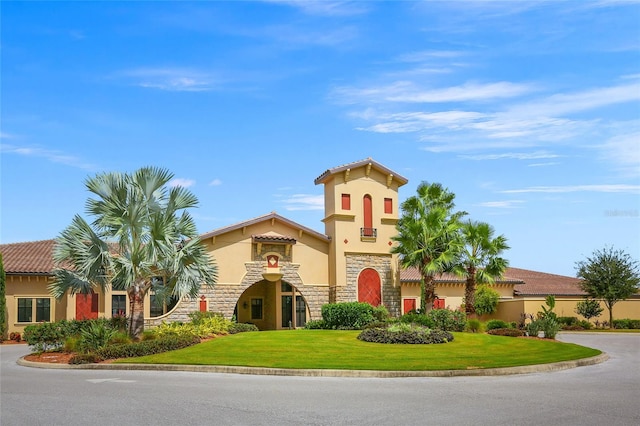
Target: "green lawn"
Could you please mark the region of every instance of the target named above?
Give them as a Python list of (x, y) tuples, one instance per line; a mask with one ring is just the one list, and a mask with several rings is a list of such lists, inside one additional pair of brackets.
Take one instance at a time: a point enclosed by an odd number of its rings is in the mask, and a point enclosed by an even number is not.
[(395, 345), (368, 343), (357, 340), (358, 331), (302, 330), (270, 331), (243, 333), (222, 337), (180, 350), (149, 356), (120, 360), (121, 363), (217, 365), (304, 369), (397, 370), (395, 371), (450, 370), (507, 367), (548, 363), (598, 356), (601, 351), (572, 344), (555, 341), (494, 336), (484, 334), (454, 333), (455, 341), (444, 344), (420, 345)]

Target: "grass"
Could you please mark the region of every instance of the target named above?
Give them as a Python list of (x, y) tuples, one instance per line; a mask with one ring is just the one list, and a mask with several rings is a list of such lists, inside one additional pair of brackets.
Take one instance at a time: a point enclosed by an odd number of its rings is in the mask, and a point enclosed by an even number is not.
[(358, 331), (300, 330), (243, 333), (218, 338), (184, 349), (148, 356), (117, 361), (121, 363), (216, 365), (303, 369), (395, 370), (402, 371), (480, 369), (518, 366), (549, 363), (597, 356), (601, 351), (577, 345), (550, 340), (516, 338), (468, 333), (454, 333), (455, 341), (445, 344), (419, 345), (396, 345), (369, 343), (357, 340)]

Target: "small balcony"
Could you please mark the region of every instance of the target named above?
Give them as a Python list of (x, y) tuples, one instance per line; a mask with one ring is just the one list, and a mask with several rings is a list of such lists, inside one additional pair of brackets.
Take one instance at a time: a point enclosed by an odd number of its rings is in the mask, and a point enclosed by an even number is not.
[(376, 239), (377, 237), (377, 228), (364, 228), (364, 227), (360, 229), (360, 235), (362, 240), (369, 240)]

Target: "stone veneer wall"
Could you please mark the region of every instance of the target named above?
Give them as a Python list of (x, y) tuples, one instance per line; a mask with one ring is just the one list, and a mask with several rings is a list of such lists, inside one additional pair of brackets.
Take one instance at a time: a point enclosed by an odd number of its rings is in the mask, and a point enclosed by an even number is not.
[(399, 286), (394, 288), (391, 264), (392, 257), (388, 255), (384, 256), (368, 254), (346, 254), (346, 261), (347, 285), (344, 287), (338, 287), (335, 289), (336, 295), (336, 302), (342, 302), (357, 301), (357, 283), (358, 277), (361, 271), (366, 268), (371, 268), (376, 270), (380, 276), (381, 281), (382, 303), (388, 310), (391, 316), (400, 316), (400, 308), (401, 290)]
[[(245, 263), (247, 271), (240, 284), (217, 284), (212, 288), (202, 287), (199, 295), (204, 295), (208, 303), (208, 311), (221, 313), (227, 318), (231, 318), (238, 300), (245, 290), (256, 283), (264, 280), (263, 276), (265, 261), (260, 261)], [(321, 306), (329, 302), (329, 285), (304, 285), (298, 273), (299, 265), (288, 262), (280, 262), (280, 271), (283, 275), (282, 280), (295, 287), (304, 298), (309, 309), (310, 316), (307, 320), (321, 319)], [(163, 321), (168, 322), (180, 321), (189, 322), (188, 314), (199, 310), (200, 298), (192, 299), (185, 296), (172, 311), (160, 317), (145, 319), (145, 325), (152, 327), (158, 325)]]

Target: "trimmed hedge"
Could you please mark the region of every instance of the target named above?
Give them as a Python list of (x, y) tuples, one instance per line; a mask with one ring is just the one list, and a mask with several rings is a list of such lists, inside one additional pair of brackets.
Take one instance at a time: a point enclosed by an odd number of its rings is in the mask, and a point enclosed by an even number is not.
[(505, 329), (510, 328), (510, 324), (505, 321), (497, 319), (494, 319), (487, 321), (486, 326), (485, 326), (487, 331), (493, 330), (496, 329)]
[(617, 320), (613, 320), (613, 328), (616, 329), (640, 329), (640, 320), (636, 319), (615, 319)]
[(327, 329), (362, 329), (368, 324), (375, 320), (373, 306), (367, 303), (361, 302), (342, 302), (323, 305), (321, 309), (324, 324)]
[(497, 328), (487, 331), (487, 334), (501, 336), (515, 337), (519, 337), (524, 336), (524, 332), (521, 330), (514, 328)]
[(96, 351), (95, 354), (98, 358), (103, 360), (134, 357), (150, 355), (175, 350), (191, 346), (201, 342), (198, 337), (191, 335), (173, 335), (169, 334), (153, 340), (149, 340), (132, 343), (106, 346)]
[(433, 330), (422, 327), (414, 327), (410, 330), (406, 330), (394, 331), (388, 328), (371, 328), (363, 330), (358, 336), (358, 339), (364, 341), (372, 343), (397, 344), (435, 344), (451, 342), (454, 338), (452, 334), (446, 331), (438, 330)]
[(244, 332), (248, 332), (259, 331), (258, 327), (256, 325), (249, 323), (232, 323), (228, 328), (228, 333), (231, 334), (235, 334)]

